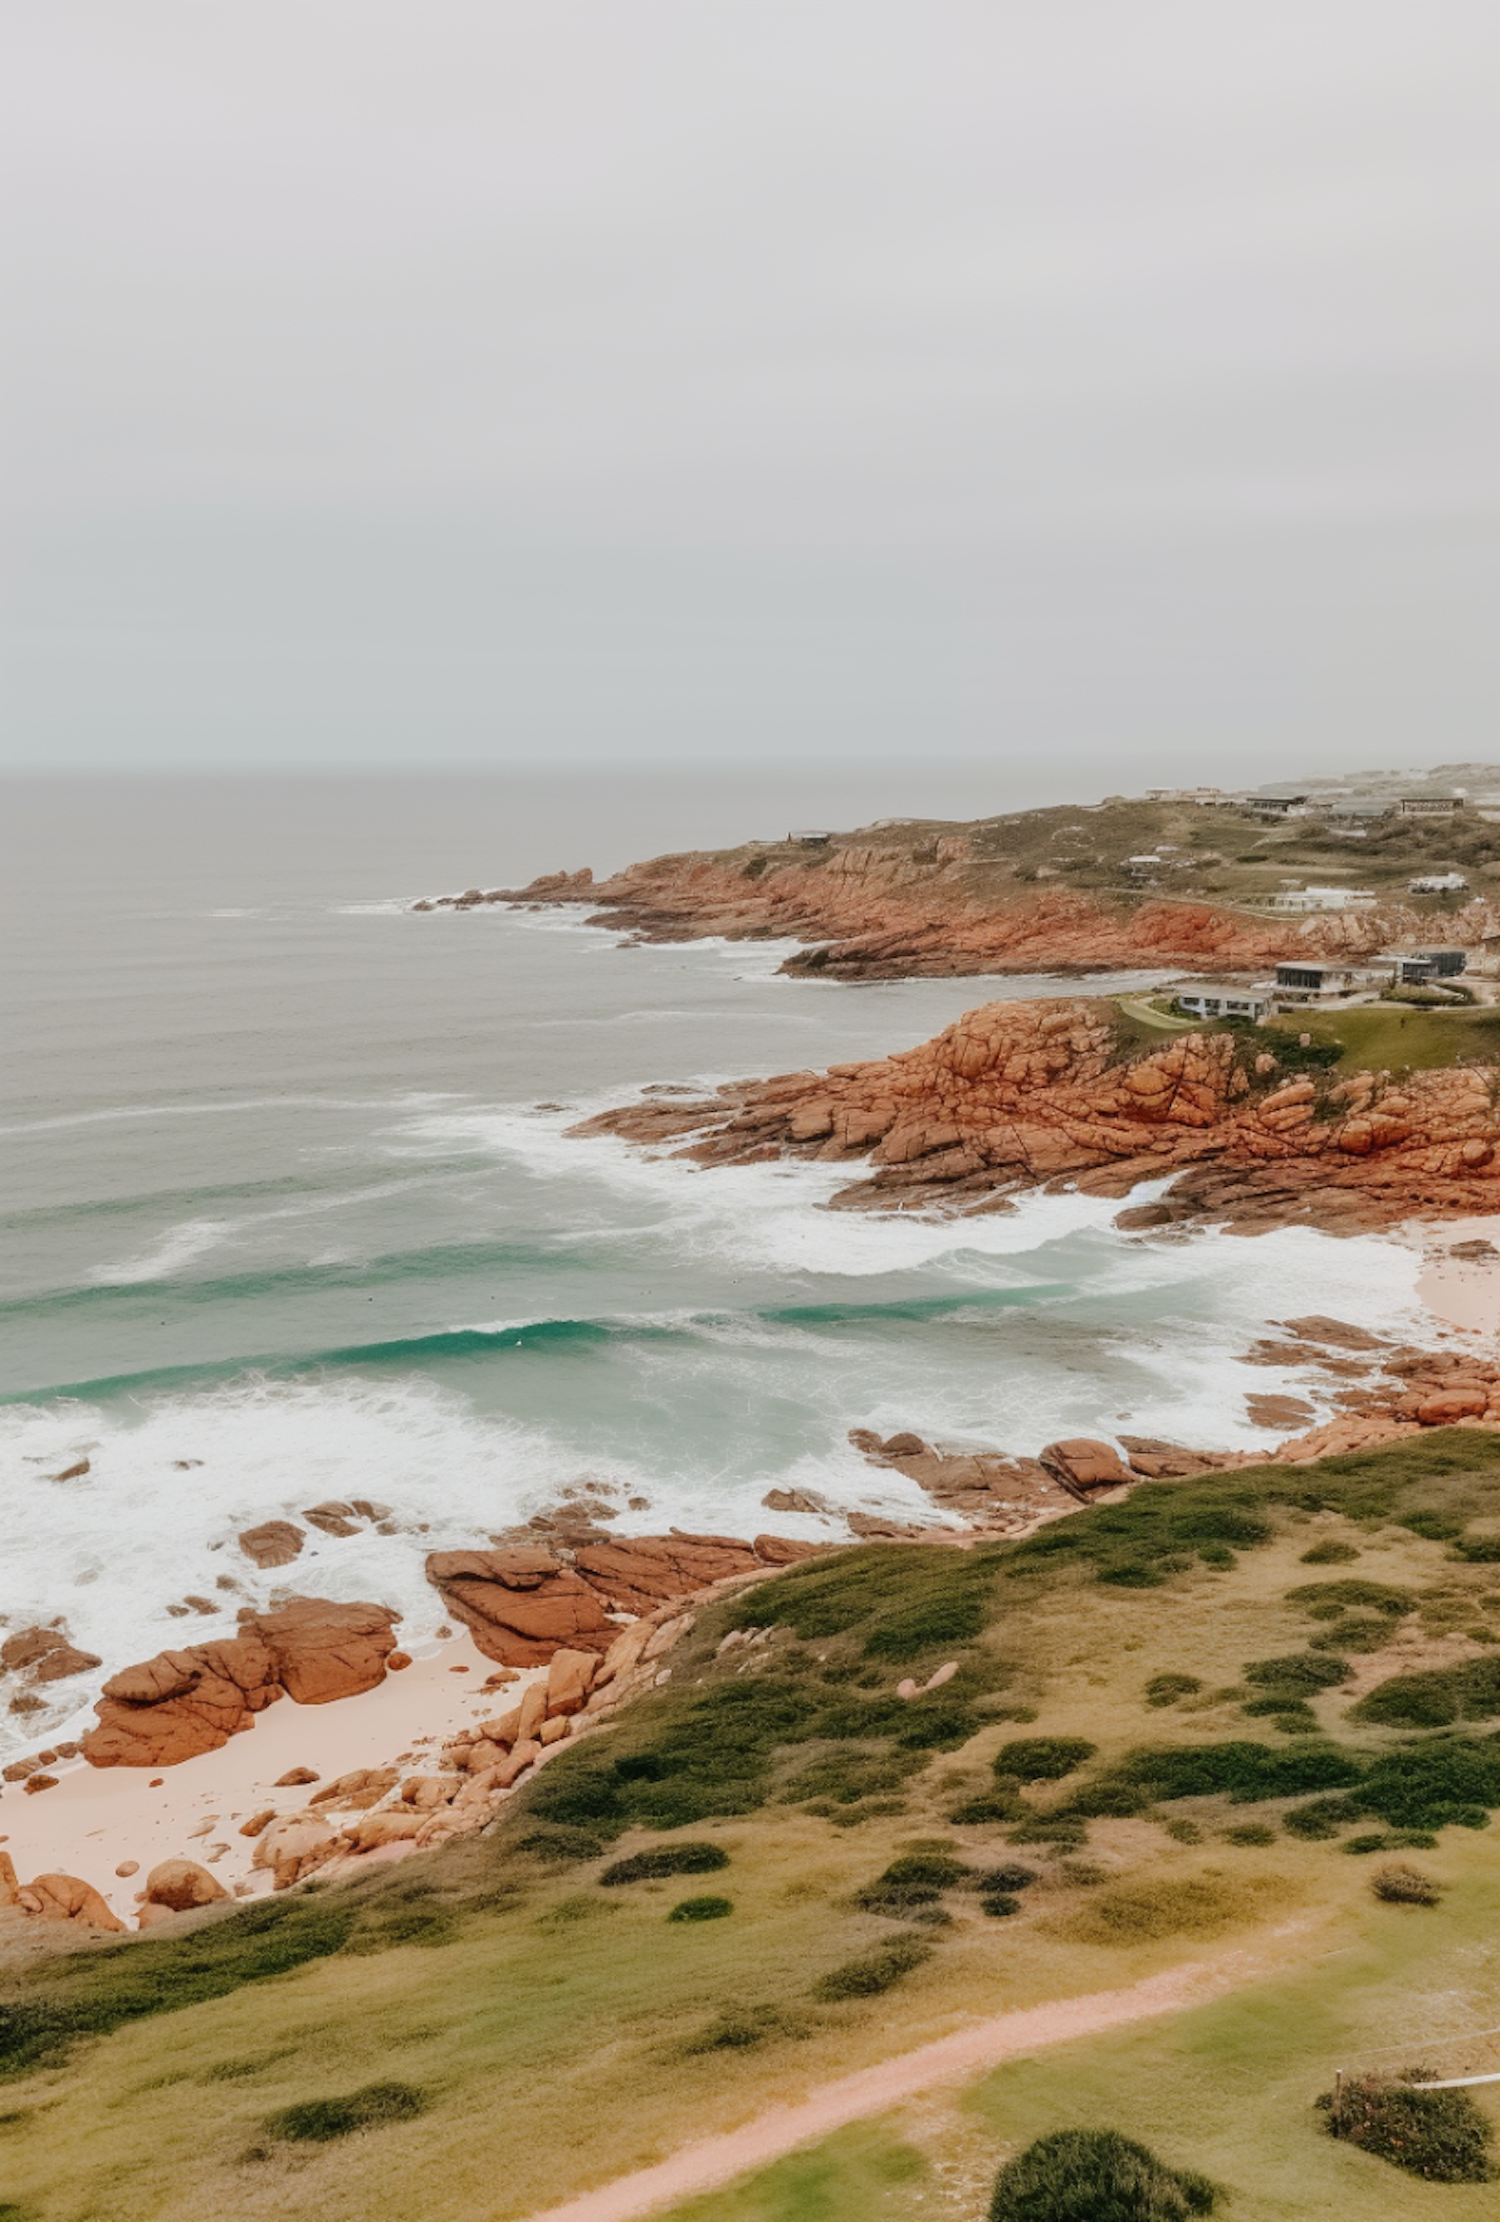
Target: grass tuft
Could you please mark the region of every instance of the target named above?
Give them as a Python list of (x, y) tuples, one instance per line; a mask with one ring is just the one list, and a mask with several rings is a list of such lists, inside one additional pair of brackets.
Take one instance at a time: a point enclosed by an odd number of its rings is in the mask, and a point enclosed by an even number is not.
[(1169, 2168), (1146, 2147), (1111, 2130), (1072, 2129), (1055, 2132), (1036, 2141), (999, 2171), (990, 2210), (990, 2222), (1188, 2222), (1188, 2217), (1212, 2214), (1220, 2196), (1217, 2186), (1201, 2174)]
[(400, 2081), (377, 2081), (343, 2097), (304, 2101), (281, 2109), (267, 2118), (268, 2133), (288, 2142), (328, 2142), (366, 2129), (414, 2119), (429, 2109), (430, 2099), (420, 2088)]

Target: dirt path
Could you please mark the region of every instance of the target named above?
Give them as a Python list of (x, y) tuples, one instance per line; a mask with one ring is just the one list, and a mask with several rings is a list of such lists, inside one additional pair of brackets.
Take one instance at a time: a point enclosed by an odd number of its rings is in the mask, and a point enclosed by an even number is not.
[(1299, 1921), (1260, 1939), (1256, 1947), (1172, 1970), (1123, 1988), (999, 2015), (825, 2085), (799, 2105), (779, 2107), (735, 2130), (686, 2146), (666, 2160), (531, 2216), (527, 2222), (633, 2222), (672, 2203), (713, 2190), (849, 2124), (883, 2112), (935, 2084), (965, 2078), (1032, 2051), (1192, 2005), (1235, 1988), (1264, 1970), (1266, 1947), (1304, 1928)]

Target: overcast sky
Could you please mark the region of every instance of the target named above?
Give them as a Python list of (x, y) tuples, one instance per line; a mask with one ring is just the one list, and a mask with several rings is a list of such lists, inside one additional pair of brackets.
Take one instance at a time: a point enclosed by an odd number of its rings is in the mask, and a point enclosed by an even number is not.
[(285, 767), (975, 758), (1114, 785), (1495, 755), (1497, 20), (1489, 0), (450, 0), (446, 0), (3, 0), (7, 750), (12, 765)]

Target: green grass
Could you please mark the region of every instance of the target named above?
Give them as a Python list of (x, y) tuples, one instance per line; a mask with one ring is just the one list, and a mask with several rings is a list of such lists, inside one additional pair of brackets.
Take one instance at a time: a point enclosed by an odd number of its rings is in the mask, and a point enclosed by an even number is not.
[[(423, 2184), (424, 2222), (515, 2222), (577, 2189), (984, 2015), (1121, 1985), (1233, 1945), (1252, 1981), (1268, 1923), (1303, 1923), (1273, 1960), (1313, 1959), (1385, 1922), (1431, 1949), (1404, 1980), (1462, 1991), (1484, 1962), (1442, 1955), (1473, 1911), (1486, 1820), (1500, 1804), (1500, 1737), (1462, 1721), (1435, 1729), (1362, 1718), (1342, 1686), (1347, 1632), (1493, 1626), (1500, 1598), (1492, 1568), (1455, 1557), (1455, 1543), (1495, 1511), (1500, 1445), (1456, 1430), (1308, 1469), (1266, 1468), (1141, 1489), (1125, 1505), (1091, 1509), (1032, 1541), (954, 1551), (862, 1546), (702, 1609), (665, 1686), (553, 1759), (490, 1835), (319, 1890), (231, 1910), (186, 1934), (62, 1955), (0, 1979), (0, 2026), (14, 2078), (4, 2182), (47, 2221), (178, 2222), (286, 2211), (297, 2222), (405, 2222), (402, 2185)], [(269, 2116), (399, 2081), (428, 2096), (427, 2111), (325, 2141), (268, 2136)], [(1249, 2195), (1198, 2134), (1112, 2109), (1020, 2124), (1000, 2142), (1025, 2143), (1053, 2127), (1125, 2125), (1173, 2165), (1198, 2166)], [(586, 2117), (587, 2141), (538, 2138), (513, 2151), (498, 2188), (473, 2122), (544, 2120)], [(1443, 1897), (1437, 1908), (1379, 1905), (1370, 1876), (1418, 1840)], [(1324, 1513), (1359, 1546), (1358, 1580), (1308, 1581), (1309, 1522)], [(733, 1866), (733, 1918), (671, 1920), (703, 1858)], [(941, 2153), (906, 2185), (860, 2177), (846, 2212), (890, 2213), (947, 2181)], [(1250, 1692), (1312, 1714), (1316, 1734), (1245, 1733)], [(905, 1702), (894, 1687), (952, 1659), (960, 1671), (942, 1690)], [(1142, 1693), (1188, 1664), (1198, 1687), (1151, 1711)], [(772, 1629), (765, 1643), (717, 1656), (733, 1622)], [(1066, 1758), (1019, 1783), (1017, 1745)], [(1099, 1577), (1154, 1562), (1153, 1587)], [(1342, 1980), (1344, 1961), (1317, 1959), (1320, 1983)]]

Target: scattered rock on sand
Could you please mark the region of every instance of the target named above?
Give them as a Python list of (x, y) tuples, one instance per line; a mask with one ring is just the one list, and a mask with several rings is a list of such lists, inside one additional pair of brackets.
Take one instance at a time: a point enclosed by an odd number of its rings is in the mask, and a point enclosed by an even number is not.
[(111, 1932), (124, 1932), (125, 1925), (112, 1911), (97, 1890), (79, 1878), (59, 1873), (38, 1876), (19, 1890), (17, 1901), (24, 1910), (50, 1920), (69, 1921), (82, 1928), (93, 1928)]
[(144, 1894), (147, 1903), (166, 1907), (175, 1912), (186, 1911), (225, 1899), (229, 1895), (224, 1888), (203, 1866), (185, 1858), (171, 1858), (153, 1867), (148, 1874)]
[(309, 1784), (320, 1780), (319, 1772), (300, 1766), (289, 1770), (275, 1780), (275, 1787), (294, 1787)]
[(1039, 1454), (1039, 1462), (1077, 1490), (1086, 1491), (1109, 1488), (1130, 1482), (1134, 1477), (1110, 1444), (1091, 1439), (1068, 1439), (1049, 1444)]

